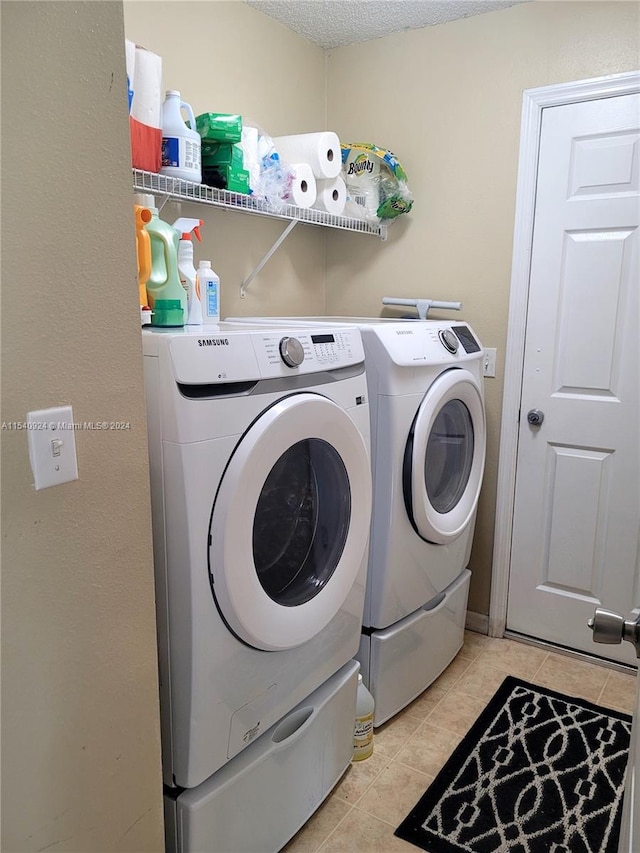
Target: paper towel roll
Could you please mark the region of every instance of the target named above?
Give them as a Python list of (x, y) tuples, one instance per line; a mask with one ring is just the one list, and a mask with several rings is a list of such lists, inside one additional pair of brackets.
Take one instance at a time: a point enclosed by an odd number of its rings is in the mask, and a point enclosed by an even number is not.
[(274, 143), (280, 158), (290, 164), (297, 163), (308, 163), (311, 167), (315, 177), (325, 179), (333, 178), (339, 175), (342, 167), (340, 140), (334, 132), (321, 132), (275, 137)]
[[(130, 93), (129, 97), (132, 98), (134, 84), (135, 62), (135, 52), (136, 48), (135, 43), (125, 38), (125, 51), (126, 67), (128, 92)], [(129, 111), (131, 108), (131, 99), (129, 105)]]
[(145, 125), (156, 128), (162, 128), (162, 60), (160, 56), (143, 48), (135, 46), (135, 64), (133, 89), (134, 93), (131, 108), (131, 116)]
[(159, 172), (161, 167), (162, 135), (162, 60), (160, 56), (136, 45), (133, 78), (133, 93), (129, 117), (132, 165), (136, 168), (152, 172)]
[(335, 215), (342, 215), (344, 211), (347, 198), (346, 186), (344, 181), (341, 176), (338, 176), (331, 180), (317, 180), (317, 196), (313, 208)]
[(316, 200), (317, 195), (316, 180), (310, 165), (305, 163), (290, 164), (294, 175), (290, 195), (289, 203), (302, 208), (310, 208)]

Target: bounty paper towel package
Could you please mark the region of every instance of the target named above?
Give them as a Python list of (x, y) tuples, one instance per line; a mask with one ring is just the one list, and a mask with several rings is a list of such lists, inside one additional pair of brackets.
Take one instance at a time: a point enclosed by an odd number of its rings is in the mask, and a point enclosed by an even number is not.
[(413, 201), (404, 170), (393, 153), (370, 143), (341, 144), (343, 165), (342, 176), (345, 182), (349, 199), (345, 211), (347, 215), (374, 222), (393, 219), (411, 209)]

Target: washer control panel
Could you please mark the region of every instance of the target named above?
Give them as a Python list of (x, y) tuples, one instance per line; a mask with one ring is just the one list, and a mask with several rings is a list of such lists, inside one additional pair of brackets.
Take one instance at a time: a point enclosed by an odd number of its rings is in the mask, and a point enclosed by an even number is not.
[[(325, 330), (320, 328), (316, 329), (301, 330), (297, 329), (266, 331), (260, 335), (252, 334), (252, 341), (257, 358), (264, 375), (281, 375), (283, 368), (288, 372), (308, 373), (334, 369), (359, 363), (365, 359), (359, 330), (349, 328)], [(273, 370), (278, 366), (278, 371)]]
[(278, 325), (267, 327), (260, 325), (244, 326), (222, 322), (214, 325), (173, 330), (142, 330), (144, 357), (169, 358), (174, 381), (187, 385), (207, 385), (211, 384), (256, 381), (263, 379), (283, 378), (330, 371), (346, 367), (356, 367), (360, 373), (364, 370), (364, 351), (360, 331), (356, 327), (346, 326), (341, 328), (324, 326), (305, 327)]

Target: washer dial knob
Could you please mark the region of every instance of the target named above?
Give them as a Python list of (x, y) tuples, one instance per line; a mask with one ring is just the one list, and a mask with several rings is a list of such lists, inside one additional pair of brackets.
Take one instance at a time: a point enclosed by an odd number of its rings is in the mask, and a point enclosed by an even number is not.
[(281, 339), (279, 346), (280, 354), (283, 361), (287, 366), (293, 368), (298, 366), (304, 361), (304, 353), (303, 346), (297, 338), (293, 337), (285, 337)]
[(439, 332), (439, 337), (442, 343), (447, 350), (452, 353), (456, 353), (459, 346), (459, 342), (455, 334), (449, 329), (444, 329)]

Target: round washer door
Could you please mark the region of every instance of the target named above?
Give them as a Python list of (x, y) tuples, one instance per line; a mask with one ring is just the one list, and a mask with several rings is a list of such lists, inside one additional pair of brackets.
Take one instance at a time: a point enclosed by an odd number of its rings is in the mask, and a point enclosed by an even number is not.
[(406, 448), (403, 475), (405, 502), (414, 529), (423, 539), (436, 544), (446, 544), (461, 535), (472, 518), (476, 508), (484, 471), (486, 438), (485, 417), (481, 390), (476, 380), (468, 370), (454, 368), (441, 374), (430, 387), (422, 401), (413, 424)]
[(242, 437), (225, 469), (215, 501), (210, 526), (209, 563), (214, 597), (226, 624), (241, 640), (261, 650), (281, 650), (298, 646), (318, 634), (339, 611), (355, 582), (367, 547), (371, 512), (371, 478), (368, 451), (362, 435), (345, 410), (324, 396), (301, 392), (284, 398), (263, 412)]

